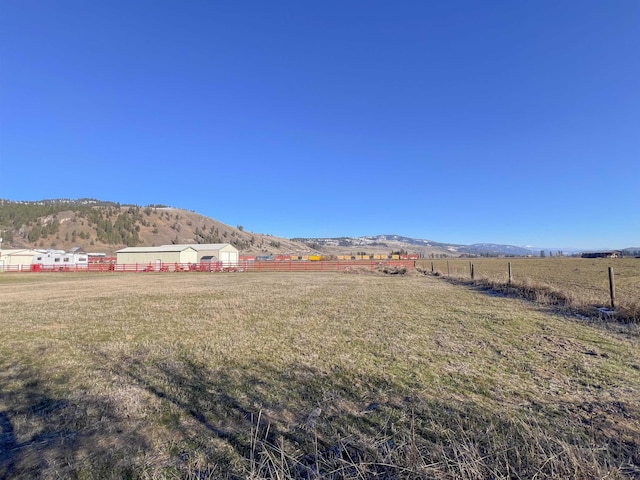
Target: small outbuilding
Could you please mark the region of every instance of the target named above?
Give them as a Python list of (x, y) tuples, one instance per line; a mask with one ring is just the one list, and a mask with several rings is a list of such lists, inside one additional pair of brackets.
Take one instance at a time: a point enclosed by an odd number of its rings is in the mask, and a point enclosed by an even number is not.
[(595, 252), (588, 252), (582, 253), (581, 257), (584, 258), (617, 258), (620, 256), (620, 252), (616, 250), (617, 251)]
[(238, 265), (239, 255), (239, 250), (229, 243), (217, 243), (213, 244), (191, 244), (173, 245), (176, 247), (190, 247), (197, 251), (197, 262), (207, 262), (212, 263), (219, 262), (226, 267)]
[(166, 245), (154, 247), (128, 247), (117, 251), (117, 265), (150, 264), (157, 266), (164, 264), (176, 263), (181, 264), (193, 264), (198, 262), (198, 252), (189, 245)]
[(0, 249), (0, 271), (15, 271), (30, 270), (34, 255), (41, 253), (41, 251), (30, 249)]

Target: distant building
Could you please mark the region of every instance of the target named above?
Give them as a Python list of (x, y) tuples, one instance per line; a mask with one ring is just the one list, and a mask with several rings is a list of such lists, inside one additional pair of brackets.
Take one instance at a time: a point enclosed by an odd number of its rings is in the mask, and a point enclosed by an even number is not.
[(172, 245), (175, 247), (190, 247), (197, 251), (197, 261), (199, 262), (203, 261), (214, 262), (220, 262), (225, 266), (237, 266), (239, 258), (239, 250), (229, 243), (216, 243), (214, 244), (192, 244)]
[(212, 263), (218, 263), (224, 267), (238, 266), (239, 253), (237, 249), (232, 245), (228, 243), (221, 243), (217, 244), (180, 244), (151, 247), (128, 247), (117, 251), (117, 265), (145, 264), (150, 264), (159, 266), (163, 264), (175, 263), (182, 264), (194, 264), (203, 262)]
[(617, 258), (621, 255), (619, 251), (608, 251), (606, 252), (588, 252), (582, 253), (581, 257), (584, 258)]
[(34, 255), (38, 254), (39, 251), (31, 249), (0, 249), (0, 271), (15, 271), (30, 270)]
[(88, 264), (88, 257), (86, 253), (80, 252), (80, 248), (73, 248), (70, 252), (66, 252), (63, 250), (46, 250), (38, 251), (33, 257), (32, 262), (32, 266), (47, 270), (66, 270), (71, 269), (86, 268)]
[(160, 268), (161, 265), (167, 263), (177, 263), (182, 264), (197, 263), (197, 251), (190, 246), (180, 245), (167, 245), (155, 247), (128, 247), (117, 251), (117, 264), (121, 265), (142, 264), (151, 264)]

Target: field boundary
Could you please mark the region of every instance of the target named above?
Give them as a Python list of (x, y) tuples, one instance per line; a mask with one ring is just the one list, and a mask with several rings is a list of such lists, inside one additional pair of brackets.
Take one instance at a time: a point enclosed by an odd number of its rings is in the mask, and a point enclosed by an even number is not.
[(292, 260), (286, 261), (240, 261), (235, 263), (215, 262), (188, 263), (166, 262), (155, 262), (128, 264), (106, 263), (91, 263), (87, 265), (63, 266), (35, 265), (26, 265), (4, 266), (2, 271), (7, 272), (33, 273), (50, 272), (80, 272), (128, 273), (151, 272), (317, 272), (323, 271), (330, 272), (336, 272), (354, 270), (373, 270), (381, 267), (415, 269), (415, 260), (402, 259), (397, 260), (349, 260), (327, 261)]
[[(505, 297), (523, 299), (530, 302), (551, 307), (558, 311), (583, 318), (597, 319), (603, 321), (614, 321), (624, 324), (640, 325), (640, 311), (637, 304), (624, 305), (614, 310), (596, 305), (582, 304), (568, 293), (548, 285), (533, 283), (529, 281), (519, 282), (520, 281), (502, 282), (486, 278), (467, 279), (457, 276), (446, 276), (439, 272), (433, 273), (417, 268), (423, 274), (440, 278), (449, 283), (456, 285), (474, 288), (484, 292), (501, 295)], [(640, 329), (638, 331), (632, 334), (640, 337)]]

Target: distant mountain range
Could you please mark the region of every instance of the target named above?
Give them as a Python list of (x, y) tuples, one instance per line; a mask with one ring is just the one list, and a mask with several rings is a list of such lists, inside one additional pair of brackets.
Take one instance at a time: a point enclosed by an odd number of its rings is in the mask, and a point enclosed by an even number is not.
[[(540, 256), (544, 251), (544, 255), (559, 255), (570, 256), (593, 250), (571, 248), (519, 246), (489, 243), (479, 243), (470, 245), (446, 243), (423, 239), (419, 239), (393, 234), (385, 234), (374, 236), (318, 238), (295, 238), (291, 240), (299, 241), (319, 249), (340, 249), (362, 250), (381, 249), (416, 251), (427, 256), (434, 255), (457, 256)], [(640, 255), (640, 247), (630, 247), (618, 250), (629, 256)]]
[[(426, 257), (491, 256), (539, 256), (543, 250), (548, 255), (563, 252), (566, 256), (580, 252), (575, 249), (539, 248), (487, 243), (467, 245), (447, 243), (392, 234), (356, 237), (310, 238), (279, 238), (268, 234), (248, 232), (240, 225), (233, 227), (194, 212), (159, 204), (143, 206), (125, 204), (88, 198), (76, 199), (53, 199), (34, 201), (13, 201), (0, 199), (0, 237), (4, 237), (1, 247), (6, 248), (47, 248), (68, 249), (78, 247), (91, 251), (113, 252), (126, 246), (145, 245), (158, 245), (170, 243), (232, 243), (244, 254), (297, 254), (314, 253), (327, 254), (384, 253), (397, 252), (418, 253)], [(640, 255), (640, 248), (625, 248), (628, 255)]]
[(473, 256), (522, 256), (539, 255), (540, 249), (536, 252), (530, 249), (511, 245), (491, 244), (486, 243), (467, 245), (438, 242), (430, 240), (413, 238), (394, 234), (384, 234), (375, 236), (323, 238), (295, 238), (291, 240), (303, 242), (322, 250), (328, 249), (377, 250), (402, 250), (418, 252), (425, 255), (456, 256), (466, 255)]

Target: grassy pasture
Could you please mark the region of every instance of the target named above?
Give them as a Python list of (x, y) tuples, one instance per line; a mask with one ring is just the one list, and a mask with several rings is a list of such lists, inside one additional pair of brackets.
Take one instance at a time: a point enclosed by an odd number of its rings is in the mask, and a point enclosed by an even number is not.
[(640, 474), (640, 339), (551, 313), (543, 307), (516, 299), (492, 296), (426, 276), (387, 276), (317, 273), (196, 274), (0, 274), (0, 478), (328, 478), (438, 478), (638, 478)]
[[(550, 257), (551, 258), (496, 258), (450, 259), (447, 266), (447, 260), (437, 259), (433, 261), (435, 271), (446, 276), (448, 271), (452, 277), (470, 278), (470, 261), (474, 266), (474, 278), (499, 283), (506, 283), (508, 279), (508, 262), (512, 264), (512, 275), (514, 284), (531, 288), (538, 288), (560, 294), (569, 306), (587, 313), (595, 307), (608, 307), (610, 303), (608, 267), (613, 267), (615, 279), (616, 304), (632, 320), (640, 320), (640, 259), (632, 258), (610, 259), (591, 259)], [(430, 273), (432, 260), (420, 260), (419, 265)]]

